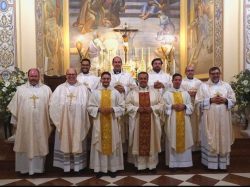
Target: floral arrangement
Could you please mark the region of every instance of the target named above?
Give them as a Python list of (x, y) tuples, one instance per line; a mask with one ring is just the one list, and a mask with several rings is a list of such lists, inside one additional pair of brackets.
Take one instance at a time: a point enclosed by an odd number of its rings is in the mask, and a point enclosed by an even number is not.
[(245, 108), (248, 106), (250, 106), (250, 70), (246, 69), (247, 70), (242, 71), (238, 74), (234, 76), (235, 80), (232, 81), (231, 84), (233, 90), (234, 90), (236, 97), (236, 104), (238, 107), (238, 111), (244, 113)]
[(11, 100), (14, 95), (16, 91), (17, 86), (24, 84), (27, 80), (27, 77), (24, 72), (17, 68), (15, 68), (15, 71), (13, 71), (9, 79), (8, 80), (4, 80), (0, 78), (0, 104), (1, 102), (0, 109), (0, 113), (2, 113), (5, 119), (10, 117), (10, 113), (11, 112), (7, 111), (7, 106)]

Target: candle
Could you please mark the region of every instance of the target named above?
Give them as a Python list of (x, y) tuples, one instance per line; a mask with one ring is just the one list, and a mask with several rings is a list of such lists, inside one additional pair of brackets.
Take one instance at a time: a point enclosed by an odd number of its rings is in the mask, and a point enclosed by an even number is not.
[(143, 53), (143, 47), (141, 50), (141, 61), (143, 62), (144, 55), (143, 57), (144, 54)]
[(176, 64), (175, 63), (175, 59), (173, 59), (173, 74), (175, 74)]
[(45, 57), (44, 68), (44, 74), (46, 74), (48, 70), (48, 57)]

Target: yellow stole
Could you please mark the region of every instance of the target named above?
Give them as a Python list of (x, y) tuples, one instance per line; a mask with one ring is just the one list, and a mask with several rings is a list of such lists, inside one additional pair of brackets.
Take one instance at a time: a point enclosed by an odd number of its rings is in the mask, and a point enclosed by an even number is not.
[[(100, 114), (101, 135), (102, 153), (107, 155), (111, 155), (112, 153), (112, 114)], [(106, 90), (106, 89), (101, 91), (101, 108), (111, 108), (111, 90)]]
[[(184, 111), (181, 111), (177, 112), (176, 110), (176, 151), (177, 153), (181, 153), (185, 151), (185, 116)], [(174, 104), (183, 104), (182, 92), (173, 92), (174, 102)]]

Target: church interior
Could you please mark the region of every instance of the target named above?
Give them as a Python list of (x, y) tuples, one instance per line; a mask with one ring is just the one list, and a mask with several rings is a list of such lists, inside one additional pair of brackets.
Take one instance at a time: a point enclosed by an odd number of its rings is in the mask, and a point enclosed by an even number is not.
[[(112, 71), (112, 57), (119, 56), (122, 60), (122, 69), (136, 79), (139, 72), (144, 71), (148, 72), (152, 69), (151, 62), (155, 57), (163, 60), (162, 70), (171, 75), (178, 73), (185, 77), (185, 69), (187, 65), (193, 65), (195, 69), (195, 77), (204, 82), (209, 79), (208, 69), (214, 66), (220, 67), (221, 73), (221, 79), (230, 84), (238, 78), (240, 73), (250, 69), (250, 4), (249, 0), (153, 0), (153, 5), (147, 0), (52, 0), (0, 0), (0, 98), (1, 102), (0, 123), (0, 185), (16, 186), (31, 185), (69, 186), (73, 185), (82, 186), (102, 186), (106, 185), (125, 186), (152, 186), (199, 185), (203, 186), (226, 185), (250, 185), (250, 100), (241, 113), (236, 106), (232, 111), (232, 122), (235, 140), (231, 148), (230, 166), (225, 170), (209, 170), (201, 164), (201, 151), (192, 152), (193, 160), (193, 167), (182, 169), (170, 169), (164, 162), (164, 150), (159, 155), (159, 163), (155, 172), (148, 171), (140, 172), (131, 164), (127, 162), (127, 153), (124, 154), (124, 170), (118, 172), (115, 178), (107, 176), (96, 178), (94, 172), (87, 167), (79, 172), (70, 172), (66, 173), (61, 169), (53, 167), (54, 131), (49, 137), (49, 153), (46, 158), (45, 172), (41, 174), (28, 175), (15, 172), (15, 154), (13, 150), (14, 142), (9, 140), (13, 133), (9, 117), (3, 107), (7, 105), (5, 102), (11, 98), (17, 85), (12, 85), (13, 78), (20, 79), (26, 76), (29, 68), (38, 68), (41, 75), (41, 81), (50, 87), (52, 91), (60, 84), (66, 81), (65, 72), (70, 67), (80, 72), (80, 59), (87, 58), (91, 60), (91, 73), (98, 76), (104, 71)], [(244, 91), (250, 94), (250, 88)], [(10, 89), (6, 96), (6, 89)], [(11, 85), (6, 86), (6, 82)], [(248, 77), (250, 83), (250, 75)]]

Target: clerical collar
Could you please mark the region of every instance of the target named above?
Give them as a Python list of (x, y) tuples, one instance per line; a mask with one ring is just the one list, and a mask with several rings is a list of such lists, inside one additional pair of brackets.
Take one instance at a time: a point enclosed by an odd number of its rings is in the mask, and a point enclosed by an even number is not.
[(139, 86), (139, 90), (148, 90), (148, 86), (144, 88), (143, 88)]
[(85, 73), (82, 72), (83, 75), (89, 75), (89, 72)]
[(120, 74), (121, 72), (121, 70), (113, 70), (114, 74)]
[(178, 92), (183, 91), (183, 90), (184, 89), (180, 88), (177, 89), (173, 87), (169, 89), (171, 90), (170, 91), (174, 92)]
[(187, 77), (188, 80), (193, 80), (195, 78), (189, 78)]
[(161, 70), (158, 71), (158, 72), (154, 70), (151, 70), (154, 72), (158, 74), (159, 73), (161, 73)]
[(35, 85), (33, 85), (29, 83), (29, 86), (35, 88), (37, 88), (41, 85), (38, 83)]

